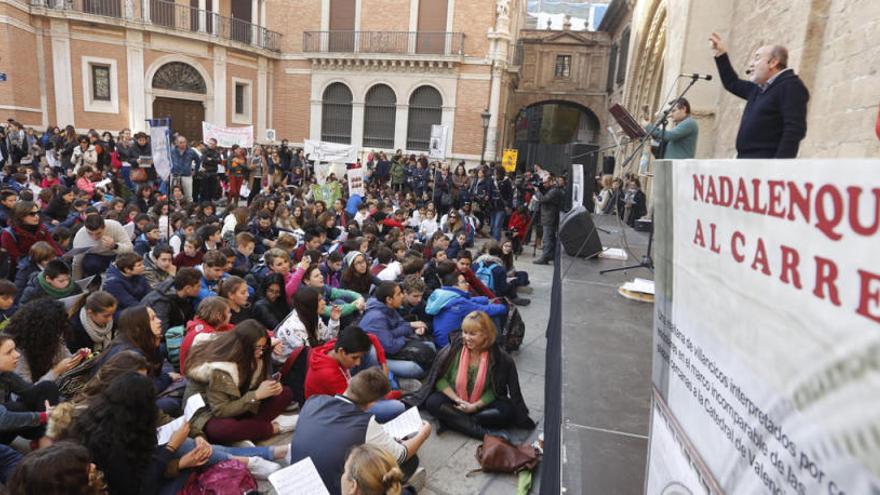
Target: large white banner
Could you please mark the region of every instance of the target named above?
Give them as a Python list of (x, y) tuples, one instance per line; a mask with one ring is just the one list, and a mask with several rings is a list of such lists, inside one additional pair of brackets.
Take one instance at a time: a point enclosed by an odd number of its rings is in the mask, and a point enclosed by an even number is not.
[(655, 190), (657, 297), (655, 306), (653, 381), (658, 400), (666, 404), (683, 440), (662, 452), (652, 449), (647, 485), (655, 487), (675, 482), (698, 494), (705, 490), (690, 475), (660, 480), (657, 473), (672, 473), (670, 458), (682, 459), (710, 485), (728, 494), (851, 494), (880, 493), (880, 251), (880, 161), (858, 160), (691, 160), (658, 163)]
[(447, 125), (431, 125), (431, 134), (429, 144), (429, 159), (442, 160), (446, 159), (446, 154), (449, 126)]
[(150, 129), (150, 137), (152, 158), (153, 164), (159, 177), (166, 179), (170, 176), (171, 170), (170, 155), (169, 130), (168, 126), (152, 126)]
[(347, 172), (349, 191), (349, 195), (352, 196), (356, 194), (365, 197), (364, 168), (355, 168), (353, 169), (348, 169)]
[(320, 141), (315, 141), (306, 139), (304, 142), (304, 152), (309, 160), (328, 162), (356, 163), (357, 159), (357, 151), (354, 146), (336, 143), (332, 143)]
[(203, 135), (203, 140), (206, 141), (211, 138), (216, 139), (220, 147), (229, 147), (236, 145), (246, 148), (252, 148), (254, 144), (253, 133), (253, 126), (231, 127), (223, 127), (215, 125), (202, 121)]

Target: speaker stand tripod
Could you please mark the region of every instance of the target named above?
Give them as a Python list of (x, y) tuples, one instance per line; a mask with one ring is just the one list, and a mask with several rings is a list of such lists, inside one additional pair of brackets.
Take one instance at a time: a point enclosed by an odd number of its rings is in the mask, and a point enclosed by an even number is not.
[(654, 231), (653, 219), (652, 218), (651, 227), (649, 233), (647, 251), (646, 255), (642, 257), (641, 261), (638, 264), (621, 267), (602, 270), (598, 273), (602, 274), (639, 268), (645, 268), (653, 272), (654, 268), (654, 264), (652, 256), (653, 239)]

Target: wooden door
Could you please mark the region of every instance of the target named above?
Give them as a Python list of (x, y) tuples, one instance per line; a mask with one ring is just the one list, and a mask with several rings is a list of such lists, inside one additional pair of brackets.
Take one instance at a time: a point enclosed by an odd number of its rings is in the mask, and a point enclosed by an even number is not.
[(171, 131), (179, 133), (186, 137), (189, 142), (202, 139), (202, 124), (205, 114), (203, 102), (189, 100), (160, 97), (155, 99), (153, 106), (153, 118), (171, 118)]
[(445, 53), (446, 45), (446, 39), (448, 0), (433, 0), (431, 1), (419, 1), (419, 8), (417, 26), (418, 33), (417, 35), (416, 52), (422, 54), (441, 54)]
[(330, 5), (329, 28), (330, 32), (329, 35), (328, 46), (330, 52), (353, 52), (355, 41), (355, 23), (356, 5), (355, 0), (331, 0)]

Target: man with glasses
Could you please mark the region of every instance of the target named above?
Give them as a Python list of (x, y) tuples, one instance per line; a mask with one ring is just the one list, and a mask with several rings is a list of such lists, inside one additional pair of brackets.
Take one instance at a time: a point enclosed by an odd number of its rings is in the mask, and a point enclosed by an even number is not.
[(788, 49), (778, 45), (767, 45), (759, 47), (755, 52), (748, 71), (749, 81), (741, 80), (732, 67), (725, 47), (718, 33), (712, 33), (710, 41), (719, 75), (726, 90), (747, 101), (742, 117), (736, 140), (737, 158), (796, 158), (801, 140), (805, 137), (807, 108), (809, 93), (804, 84), (788, 65)]

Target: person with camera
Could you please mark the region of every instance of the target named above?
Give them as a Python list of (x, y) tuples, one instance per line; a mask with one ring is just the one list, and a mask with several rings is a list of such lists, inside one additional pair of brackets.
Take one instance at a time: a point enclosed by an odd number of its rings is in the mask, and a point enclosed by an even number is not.
[(554, 257), (560, 213), (565, 196), (562, 178), (556, 178), (551, 174), (545, 174), (542, 183), (536, 193), (540, 209), (540, 217), (542, 228), (542, 253), (540, 258), (532, 263), (544, 265), (550, 264)]

